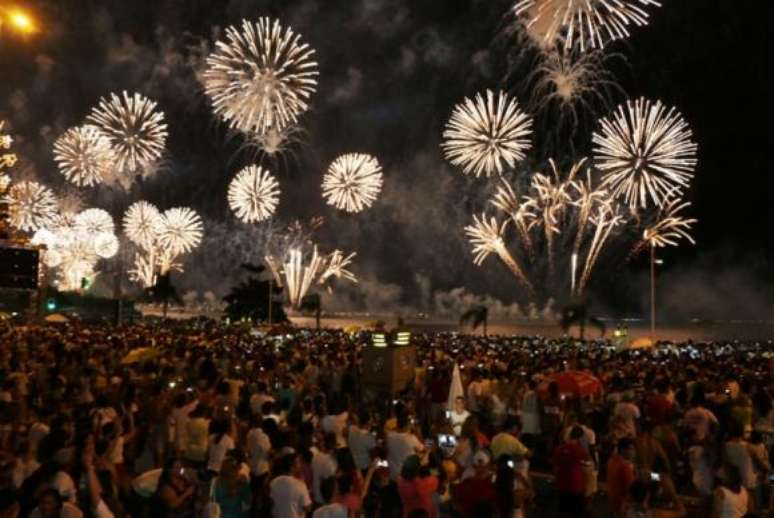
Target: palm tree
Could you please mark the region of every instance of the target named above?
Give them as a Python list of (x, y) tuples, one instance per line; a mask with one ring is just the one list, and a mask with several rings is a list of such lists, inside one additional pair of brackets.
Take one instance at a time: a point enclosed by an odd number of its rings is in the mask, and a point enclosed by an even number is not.
[(224, 313), (233, 321), (238, 321), (246, 318), (252, 321), (260, 321), (269, 322), (269, 293), (271, 290), (271, 310), (272, 322), (276, 323), (288, 321), (281, 304), (282, 289), (269, 280), (260, 279), (266, 268), (262, 265), (242, 264), (242, 269), (253, 275), (233, 288), (224, 299), (227, 305)]
[(562, 308), (562, 314), (560, 324), (565, 333), (569, 332), (570, 327), (578, 324), (580, 333), (580, 339), (584, 340), (585, 329), (586, 325), (591, 325), (597, 328), (600, 332), (601, 337), (605, 335), (605, 324), (597, 318), (590, 315), (588, 305), (584, 303), (568, 304)]
[(170, 272), (167, 273), (158, 275), (155, 283), (152, 287), (144, 289), (143, 299), (150, 302), (163, 302), (163, 317), (166, 318), (170, 301), (181, 307), (183, 303), (177, 292), (176, 288), (172, 285), (171, 280)]
[(320, 328), (321, 312), (321, 296), (317, 293), (312, 293), (303, 297), (300, 302), (299, 311), (314, 312), (316, 320), (316, 329), (319, 330)]
[(477, 305), (465, 312), (460, 318), (460, 327), (463, 327), (470, 322), (471, 328), (475, 331), (483, 323), (483, 335), (487, 337), (488, 307), (481, 305)]

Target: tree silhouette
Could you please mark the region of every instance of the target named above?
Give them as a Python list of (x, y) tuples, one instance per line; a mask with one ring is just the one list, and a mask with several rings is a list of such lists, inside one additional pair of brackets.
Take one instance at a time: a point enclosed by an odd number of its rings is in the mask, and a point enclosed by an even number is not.
[(266, 270), (265, 266), (245, 263), (240, 267), (252, 275), (234, 287), (223, 299), (226, 303), (225, 314), (233, 321), (238, 321), (246, 318), (254, 322), (268, 322), (269, 312), (269, 291), (271, 290), (272, 323), (287, 322), (287, 317), (282, 306), (282, 288), (277, 286), (272, 279), (261, 279)]
[(483, 324), (483, 335), (487, 336), (488, 310), (487, 306), (477, 305), (465, 312), (460, 318), (460, 328), (470, 323), (471, 327), (474, 331), (481, 325)]
[(316, 322), (316, 329), (320, 330), (321, 308), (321, 296), (317, 293), (313, 293), (307, 295), (302, 298), (300, 303), (299, 310), (306, 312), (311, 312), (315, 314)]
[(585, 329), (586, 325), (591, 325), (600, 331), (601, 336), (604, 336), (606, 331), (605, 324), (597, 318), (590, 315), (588, 305), (584, 303), (568, 304), (562, 308), (562, 314), (560, 324), (566, 334), (572, 325), (578, 325), (580, 332), (580, 340), (584, 339)]
[(156, 279), (156, 283), (152, 286), (144, 290), (142, 299), (146, 302), (163, 303), (163, 317), (166, 318), (170, 301), (178, 306), (182, 306), (183, 302), (172, 283), (171, 280), (170, 272), (158, 275)]

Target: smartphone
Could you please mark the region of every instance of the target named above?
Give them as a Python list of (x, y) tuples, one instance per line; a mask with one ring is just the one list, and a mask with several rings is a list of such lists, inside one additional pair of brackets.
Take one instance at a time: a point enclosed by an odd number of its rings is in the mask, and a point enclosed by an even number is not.
[(400, 401), (396, 399), (395, 398), (392, 402), (393, 405), (397, 405), (399, 402)]
[(657, 482), (661, 480), (660, 478), (660, 474), (652, 471), (650, 475), (651, 481), (655, 481)]
[(186, 391), (189, 392), (193, 392), (193, 390), (194, 390), (192, 386), (190, 386), (186, 388)]
[(389, 467), (389, 464), (387, 460), (377, 459), (376, 466), (380, 468), (385, 468)]
[(452, 413), (451, 411), (447, 410), (445, 413), (446, 419), (449, 420), (451, 419)]
[(170, 389), (171, 388), (175, 388), (176, 384), (176, 382), (174, 381), (170, 381), (168, 385)]
[(511, 459), (510, 458), (507, 462), (507, 466), (512, 469), (515, 469), (515, 462)]
[(449, 434), (439, 434), (437, 438), (438, 445), (442, 447), (452, 447), (456, 446), (456, 436)]

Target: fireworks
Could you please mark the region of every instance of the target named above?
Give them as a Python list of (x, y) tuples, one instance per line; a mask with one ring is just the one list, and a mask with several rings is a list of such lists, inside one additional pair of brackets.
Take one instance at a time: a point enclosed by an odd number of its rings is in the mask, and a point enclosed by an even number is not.
[(117, 237), (111, 232), (103, 232), (96, 235), (94, 239), (94, 246), (95, 254), (101, 258), (107, 259), (115, 256), (119, 249), (119, 243)]
[(298, 306), (313, 284), (323, 285), (330, 277), (342, 278), (353, 282), (357, 282), (355, 275), (347, 269), (356, 254), (352, 253), (345, 256), (343, 252), (336, 250), (327, 256), (319, 254), (317, 245), (313, 245), (311, 253), (305, 261), (305, 251), (300, 247), (295, 247), (290, 249), (287, 254), (287, 260), (281, 262), (271, 255), (267, 255), (265, 259), (278, 285), (285, 287), (290, 305), (294, 307)]
[(110, 140), (96, 126), (87, 125), (69, 129), (54, 143), (54, 156), (61, 172), (69, 181), (79, 186), (91, 186), (101, 183), (112, 171), (116, 158)]
[(163, 249), (168, 250), (170, 254), (177, 255), (188, 252), (197, 247), (201, 240), (203, 235), (203, 224), (198, 214), (193, 210), (189, 208), (174, 208), (163, 212), (161, 230), (158, 239), (159, 243)]
[(13, 167), (16, 162), (17, 158), (15, 154), (8, 152), (12, 144), (12, 136), (2, 133), (6, 121), (0, 120), (0, 194), (4, 192), (10, 183), (10, 178), (2, 172), (3, 169)]
[(280, 191), (278, 182), (268, 171), (258, 166), (248, 166), (238, 173), (229, 185), (228, 194), (229, 205), (237, 218), (247, 223), (262, 221), (270, 217), (275, 211), (278, 204)]
[(162, 221), (162, 216), (158, 209), (150, 203), (143, 201), (139, 201), (134, 203), (129, 207), (124, 216), (123, 221), (124, 232), (129, 239), (140, 247), (147, 247), (151, 245), (161, 231)]
[(488, 220), (483, 213), (480, 218), (474, 215), (474, 224), (465, 227), (465, 231), (473, 245), (474, 263), (480, 266), (487, 257), (492, 253), (496, 254), (530, 293), (534, 291), (534, 287), (527, 277), (523, 269), (506, 248), (503, 237), (507, 223), (500, 224), (494, 216)]
[(442, 145), (447, 159), (454, 165), (462, 168), (464, 174), (473, 174), (477, 177), (484, 175), (489, 176), (494, 173), (502, 173), (505, 166), (513, 167), (517, 161), (522, 160), (531, 145), (530, 140), (532, 121), (520, 108), (518, 102), (503, 92), (495, 93), (487, 89), (485, 96), (478, 93), (474, 99), (467, 98), (460, 104), (455, 107), (443, 133), (444, 141)]
[(39, 228), (48, 226), (56, 216), (57, 201), (50, 189), (36, 182), (24, 181), (12, 185), (7, 193), (7, 199), (9, 203), (10, 215), (10, 224), (14, 227), (23, 231), (34, 231)]
[(603, 186), (609, 189), (612, 195), (623, 199), (631, 208), (646, 207), (649, 200), (659, 207), (669, 198), (679, 194), (688, 185), (697, 162), (696, 158), (697, 146), (692, 140), (692, 133), (688, 125), (674, 108), (667, 109), (660, 101), (654, 102), (642, 98), (618, 107), (612, 116), (601, 121), (601, 131), (593, 134), (595, 164), (604, 174)]
[(74, 226), (74, 231), (94, 235), (102, 233), (108, 233), (112, 234), (114, 230), (114, 223), (112, 217), (104, 210), (96, 208), (91, 208), (81, 212), (75, 217)]
[(551, 48), (559, 41), (564, 40), (564, 48), (569, 49), (576, 45), (583, 51), (589, 48), (601, 48), (610, 41), (629, 37), (629, 26), (647, 26), (649, 14), (644, 8), (652, 6), (661, 6), (657, 0), (518, 0), (513, 8), (515, 14), (526, 18), (525, 28), (535, 42), (544, 48)]
[(365, 154), (353, 153), (340, 156), (330, 165), (322, 183), (323, 196), (328, 204), (338, 209), (350, 212), (359, 212), (371, 206), (380, 193), (383, 181), (382, 169), (376, 158)]
[(116, 156), (114, 168), (118, 171), (132, 173), (154, 162), (162, 155), (167, 137), (167, 127), (164, 121), (164, 114), (156, 109), (156, 103), (137, 93), (131, 95), (124, 91), (121, 96), (111, 93), (109, 99), (102, 98), (97, 106), (87, 118), (90, 123), (95, 124), (108, 139)]
[(658, 215), (654, 224), (644, 229), (642, 242), (654, 247), (677, 246), (678, 242), (684, 239), (695, 245), (695, 242), (690, 233), (693, 224), (698, 221), (695, 219), (682, 217), (679, 214), (682, 210), (690, 206), (690, 202), (683, 202), (678, 199), (672, 199), (664, 205)]
[(278, 130), (296, 121), (308, 108), (309, 99), (316, 89), (318, 72), (317, 62), (313, 61), (314, 50), (289, 28), (284, 28), (278, 21), (263, 17), (255, 23), (243, 20), (241, 28), (233, 26), (226, 28), (226, 41), (217, 41), (215, 50), (207, 59), (207, 68), (203, 76), (205, 92), (212, 101), (214, 111), (233, 128), (244, 132), (262, 135), (273, 129)]

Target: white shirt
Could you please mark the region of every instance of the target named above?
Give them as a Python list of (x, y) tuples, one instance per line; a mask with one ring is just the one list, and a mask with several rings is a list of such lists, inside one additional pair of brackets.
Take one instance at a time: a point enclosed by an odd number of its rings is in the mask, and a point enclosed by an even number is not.
[(190, 403), (181, 407), (174, 407), (171, 411), (171, 420), (174, 425), (174, 433), (173, 435), (175, 448), (180, 451), (185, 451), (187, 444), (187, 424), (189, 420), (189, 415), (199, 404), (198, 400), (195, 400)]
[(345, 431), (348, 418), (348, 412), (344, 412), (337, 415), (328, 415), (324, 416), (320, 423), (322, 430), (326, 433), (335, 435), (337, 443), (337, 448), (346, 447), (346, 442), (344, 438), (344, 431)]
[(273, 504), (273, 514), (274, 518), (304, 518), (305, 508), (311, 506), (312, 502), (307, 488), (303, 481), (287, 475), (282, 475), (272, 480), (270, 484), (270, 494)]
[(692, 481), (699, 494), (704, 497), (711, 495), (714, 482), (714, 475), (711, 463), (702, 446), (696, 445), (689, 448), (689, 460), (692, 472)]
[(628, 402), (621, 402), (616, 404), (614, 411), (614, 415), (620, 418), (624, 421), (629, 432), (634, 436), (636, 436), (636, 420), (640, 418), (640, 413), (639, 409), (635, 404)]
[(723, 496), (719, 515), (720, 518), (741, 518), (748, 512), (749, 494), (745, 488), (741, 488), (741, 492), (737, 494), (723, 487), (719, 488)]
[(710, 423), (718, 423), (718, 421), (714, 414), (706, 408), (700, 406), (698, 407), (691, 408), (685, 413), (684, 422), (686, 426), (691, 428), (695, 431), (697, 439), (701, 441), (706, 437), (709, 432), (709, 427)]
[(325, 503), (321, 493), (321, 482), (328, 477), (334, 476), (337, 470), (337, 463), (331, 454), (323, 453), (314, 448), (312, 461), (311, 465), (313, 478), (313, 493), (314, 501), (319, 504)]
[(423, 449), (423, 445), (414, 434), (405, 432), (388, 432), (386, 438), (387, 452), (391, 479), (396, 481), (401, 472), (403, 464), (408, 457)]
[(269, 436), (263, 432), (262, 428), (252, 428), (248, 433), (246, 438), (247, 446), (248, 461), (250, 466), (251, 473), (256, 476), (262, 475), (268, 472), (270, 468), (268, 458), (271, 448), (271, 444)]
[(208, 443), (208, 460), (207, 469), (219, 473), (223, 462), (227, 453), (235, 448), (235, 444), (233, 440), (228, 434), (224, 434), (219, 442), (215, 444), (216, 436), (214, 435), (210, 436)]
[(463, 413), (459, 413), (455, 410), (451, 412), (450, 422), (452, 426), (455, 436), (459, 437), (461, 434), (461, 430), (462, 426), (467, 419), (471, 415), (467, 410), (463, 410)]
[(266, 394), (260, 393), (256, 393), (251, 396), (249, 402), (252, 414), (260, 414), (262, 409), (263, 404), (266, 402), (270, 402), (274, 403), (275, 399), (271, 396)]
[(335, 503), (323, 506), (319, 508), (312, 514), (312, 518), (348, 518), (348, 509), (341, 504)]
[(348, 440), (348, 444), (357, 468), (361, 470), (368, 469), (370, 462), (370, 452), (376, 447), (376, 436), (367, 430), (362, 429), (354, 425), (349, 428)]

